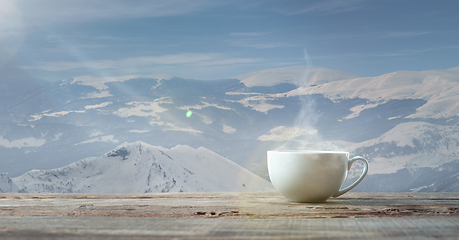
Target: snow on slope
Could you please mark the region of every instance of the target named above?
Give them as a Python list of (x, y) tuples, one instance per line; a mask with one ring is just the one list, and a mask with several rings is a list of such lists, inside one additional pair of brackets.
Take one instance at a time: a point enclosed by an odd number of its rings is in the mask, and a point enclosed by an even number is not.
[(317, 67), (295, 66), (297, 67), (290, 67), (265, 70), (243, 74), (235, 77), (237, 79), (241, 80), (247, 87), (258, 86), (272, 86), (283, 83), (287, 83), (299, 85), (306, 84), (305, 79), (309, 85), (320, 84), (346, 79), (351, 79), (359, 77), (359, 76), (349, 73), (341, 71)]
[[(342, 141), (324, 141), (326, 142), (315, 141), (315, 137), (310, 140), (295, 140), (295, 149), (341, 150), (349, 152), (351, 157), (359, 155), (365, 157), (369, 162), (369, 175), (376, 174), (389, 174), (405, 168), (412, 170), (422, 168), (434, 168), (447, 163), (453, 162), (459, 158), (459, 126), (443, 126), (422, 122), (408, 122), (399, 124), (389, 131), (378, 137), (364, 142), (357, 143)], [(353, 168), (349, 174), (350, 178), (358, 176), (361, 172), (360, 168)]]
[(152, 146), (142, 142), (124, 143), (101, 157), (84, 159), (61, 168), (49, 170), (32, 170), (21, 176), (12, 179), (13, 184), (17, 186), (19, 192), (55, 192), (122, 193), (167, 192), (186, 192), (237, 191), (241, 192), (250, 191), (273, 191), (272, 185), (267, 181), (225, 158), (205, 148), (194, 149), (188, 146), (180, 145), (170, 149)]
[(459, 126), (443, 126), (421, 122), (409, 122), (399, 124), (391, 130), (377, 138), (348, 146), (346, 150), (352, 153), (367, 157), (371, 166), (368, 174), (376, 174), (393, 173), (403, 168), (416, 169), (426, 167), (433, 168), (458, 159), (459, 153)]
[(97, 91), (87, 94), (83, 99), (101, 98), (108, 97), (112, 96), (107, 89), (106, 83), (113, 82), (123, 82), (131, 79), (140, 78), (152, 78), (168, 80), (172, 78), (172, 76), (165, 74), (159, 74), (155, 75), (129, 75), (113, 77), (104, 77), (84, 76), (80, 76), (64, 80), (64, 83), (68, 82), (72, 84), (76, 84), (90, 86), (94, 87)]
[(131, 79), (142, 78), (151, 78), (164, 79), (168, 80), (168, 79), (172, 78), (172, 76), (165, 74), (160, 74), (156, 75), (129, 75), (113, 77), (102, 77), (86, 76), (82, 76), (76, 77), (67, 80), (71, 82), (71, 84), (77, 84), (89, 86), (93, 86), (95, 88), (99, 90), (104, 90), (108, 87), (104, 84), (110, 82), (121, 82), (126, 81)]
[[(450, 69), (444, 70), (435, 70), (416, 72), (406, 71), (394, 72), (375, 77), (361, 77), (350, 79), (337, 80), (332, 79), (328, 82), (316, 86), (312, 84), (293, 90), (287, 94), (288, 96), (306, 94), (323, 94), (331, 99), (354, 98), (370, 99), (370, 104), (381, 101), (386, 101), (392, 99), (422, 99), (427, 100), (426, 104), (416, 110), (418, 112), (408, 117), (415, 118), (445, 118), (459, 115), (459, 67)], [(312, 78), (310, 81), (315, 82)]]
[[(408, 117), (413, 118), (446, 118), (459, 115), (459, 67), (443, 70), (415, 71), (402, 71), (394, 72), (374, 77), (361, 77), (352, 74), (330, 69), (313, 67), (309, 68), (299, 66), (286, 68), (271, 69), (250, 73), (235, 77), (241, 80), (246, 86), (272, 86), (282, 83), (289, 83), (298, 85), (300, 87), (287, 93), (285, 96), (292, 96), (308, 94), (322, 94), (333, 100), (347, 98), (361, 98), (370, 100), (370, 107), (376, 103), (386, 101), (392, 99), (422, 99), (427, 100), (427, 103), (418, 109), (417, 112)], [(283, 97), (284, 93), (271, 95), (273, 97)]]
[(0, 173), (0, 193), (5, 192), (12, 192), (17, 190), (15, 185), (13, 183), (11, 178), (10, 177), (8, 173)]

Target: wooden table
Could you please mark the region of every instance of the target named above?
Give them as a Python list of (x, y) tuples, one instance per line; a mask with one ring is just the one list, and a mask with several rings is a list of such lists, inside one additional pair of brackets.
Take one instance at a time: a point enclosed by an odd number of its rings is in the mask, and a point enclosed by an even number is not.
[(389, 238), (412, 239), (459, 239), (459, 193), (348, 193), (338, 198), (329, 199), (326, 203), (307, 204), (290, 202), (277, 193), (268, 192), (264, 193), (175, 193), (153, 194), (36, 194), (0, 193), (0, 239), (152, 239), (342, 239), (385, 239)]

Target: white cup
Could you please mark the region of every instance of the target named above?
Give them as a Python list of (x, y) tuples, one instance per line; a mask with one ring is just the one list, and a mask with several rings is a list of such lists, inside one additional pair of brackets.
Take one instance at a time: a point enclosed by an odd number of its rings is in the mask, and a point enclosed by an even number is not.
[[(368, 163), (366, 159), (362, 157), (355, 157), (349, 160), (349, 153), (336, 151), (318, 151), (296, 150), (277, 150), (277, 151), (267, 151), (267, 161), (270, 180), (275, 188), (290, 201), (299, 202), (323, 202), (332, 197), (337, 197), (349, 191), (362, 181), (366, 175), (368, 170)], [(352, 164), (358, 160), (362, 161), (364, 165), (363, 173), (353, 184), (341, 190), (342, 185)]]

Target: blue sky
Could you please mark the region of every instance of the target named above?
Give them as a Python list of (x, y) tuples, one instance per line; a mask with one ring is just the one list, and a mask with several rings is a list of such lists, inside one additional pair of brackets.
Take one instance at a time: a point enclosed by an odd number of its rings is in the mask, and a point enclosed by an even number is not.
[(180, 77), (199, 79), (214, 79), (229, 78), (244, 73), (266, 69), (310, 64), (316, 66), (340, 70), (363, 76), (375, 76), (390, 72), (402, 70), (417, 71), (435, 69), (445, 69), (459, 66), (459, 0), (305, 0), (301, 1), (275, 0), (244, 1), (192, 0), (137, 1), (97, 0), (64, 1), (60, 0), (0, 0), (0, 71), (3, 77), (28, 76), (54, 81), (77, 76), (88, 75), (99, 77), (119, 76), (131, 74), (144, 75), (167, 74)]

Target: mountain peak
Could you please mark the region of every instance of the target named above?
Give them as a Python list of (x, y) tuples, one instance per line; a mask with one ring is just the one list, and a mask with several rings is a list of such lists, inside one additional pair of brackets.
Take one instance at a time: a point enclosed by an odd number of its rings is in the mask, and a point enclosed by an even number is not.
[[(124, 143), (98, 158), (88, 158), (58, 169), (36, 171), (32, 171), (11, 180), (12, 184), (17, 184), (18, 191), (27, 192), (86, 192), (109, 193), (175, 192), (185, 192), (196, 191), (200, 192), (215, 191), (261, 191), (267, 189), (272, 189), (272, 185), (267, 181), (236, 164), (205, 148), (194, 149), (186, 145), (179, 145), (170, 149), (150, 145), (140, 141), (132, 143)], [(1, 182), (8, 183), (6, 174)], [(11, 188), (1, 186), (7, 190)]]

